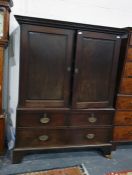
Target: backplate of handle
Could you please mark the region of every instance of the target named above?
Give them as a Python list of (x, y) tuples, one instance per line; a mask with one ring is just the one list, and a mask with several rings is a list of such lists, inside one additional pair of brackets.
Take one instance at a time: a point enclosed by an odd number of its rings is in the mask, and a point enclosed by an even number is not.
[(45, 113), (41, 119), (40, 117), (40, 121), (42, 124), (46, 124), (50, 122), (50, 118), (48, 117), (46, 113)]
[(41, 135), (41, 137), (40, 135), (38, 139), (41, 141), (46, 141), (50, 138), (49, 137), (48, 135)]

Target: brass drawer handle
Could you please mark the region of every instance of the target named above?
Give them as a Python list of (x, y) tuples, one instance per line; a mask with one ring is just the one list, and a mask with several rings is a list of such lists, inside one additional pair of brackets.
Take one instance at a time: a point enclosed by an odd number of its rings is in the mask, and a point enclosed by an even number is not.
[(47, 114), (43, 114), (45, 115), (41, 118), (40, 117), (40, 121), (42, 124), (46, 124), (50, 122), (50, 118), (46, 116), (48, 115)]
[(41, 141), (46, 141), (50, 138), (49, 137), (48, 135), (42, 135), (41, 137), (40, 135), (38, 139)]
[(88, 134), (87, 133), (86, 138), (90, 140), (95, 138), (95, 134)]
[(91, 123), (95, 123), (97, 120), (98, 119), (94, 116), (92, 116), (88, 118), (88, 121)]

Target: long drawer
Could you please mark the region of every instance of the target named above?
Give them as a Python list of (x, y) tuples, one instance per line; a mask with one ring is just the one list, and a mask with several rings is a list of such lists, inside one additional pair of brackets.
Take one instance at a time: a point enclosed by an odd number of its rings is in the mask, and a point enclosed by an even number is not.
[(111, 136), (112, 132), (111, 133), (111, 128), (80, 128), (60, 129), (41, 129), (35, 128), (37, 129), (29, 128), (18, 129), (20, 128), (17, 129), (17, 133), (16, 146), (19, 147), (45, 147), (45, 148), (66, 146), (75, 145), (83, 145), (96, 144), (107, 143), (111, 140)]
[(125, 95), (127, 96), (124, 95), (120, 96), (122, 95), (118, 96), (117, 100), (117, 104), (116, 105), (117, 109), (121, 109), (125, 110), (129, 109), (127, 110), (132, 110), (132, 96)]
[(114, 121), (115, 125), (132, 125), (132, 111), (117, 111), (115, 117), (115, 123)]
[(117, 141), (132, 141), (132, 126), (116, 126), (114, 130), (114, 140)]
[(19, 111), (17, 115), (17, 126), (20, 127), (48, 127), (67, 126), (78, 126), (97, 125), (112, 125), (114, 113), (114, 111), (110, 110), (112, 111), (94, 111), (81, 113), (77, 112), (70, 112), (72, 113), (64, 112), (49, 112), (45, 111), (43, 112), (35, 111), (37, 112), (27, 111)]

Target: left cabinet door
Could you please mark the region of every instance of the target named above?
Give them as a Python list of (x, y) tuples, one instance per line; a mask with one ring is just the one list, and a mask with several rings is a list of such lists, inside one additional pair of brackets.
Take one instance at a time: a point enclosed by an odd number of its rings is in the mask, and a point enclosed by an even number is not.
[(20, 78), (19, 103), (19, 107), (45, 107), (43, 108), (50, 107), (60, 107), (64, 108), (69, 106), (70, 94), (70, 85), (71, 73), (72, 55), (73, 45), (74, 31), (70, 30), (50, 27), (39, 26), (23, 24), (21, 26), (21, 48), (20, 63), (21, 67), (20, 68)]

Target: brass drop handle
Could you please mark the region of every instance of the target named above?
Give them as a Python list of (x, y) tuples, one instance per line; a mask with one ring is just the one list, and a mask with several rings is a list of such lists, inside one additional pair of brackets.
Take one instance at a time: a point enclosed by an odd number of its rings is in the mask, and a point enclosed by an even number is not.
[(41, 141), (46, 141), (50, 138), (49, 137), (48, 135), (41, 135), (41, 137), (40, 135), (38, 139)]
[(42, 124), (46, 124), (50, 122), (50, 118), (46, 116), (48, 115), (46, 114), (45, 113), (41, 119), (40, 117), (40, 121)]
[(97, 119), (94, 115), (93, 113), (91, 116), (91, 117), (88, 118), (88, 120), (90, 123), (94, 123), (98, 120)]
[(87, 133), (86, 138), (90, 140), (95, 138), (95, 134), (94, 134), (90, 133), (92, 134), (88, 134)]

